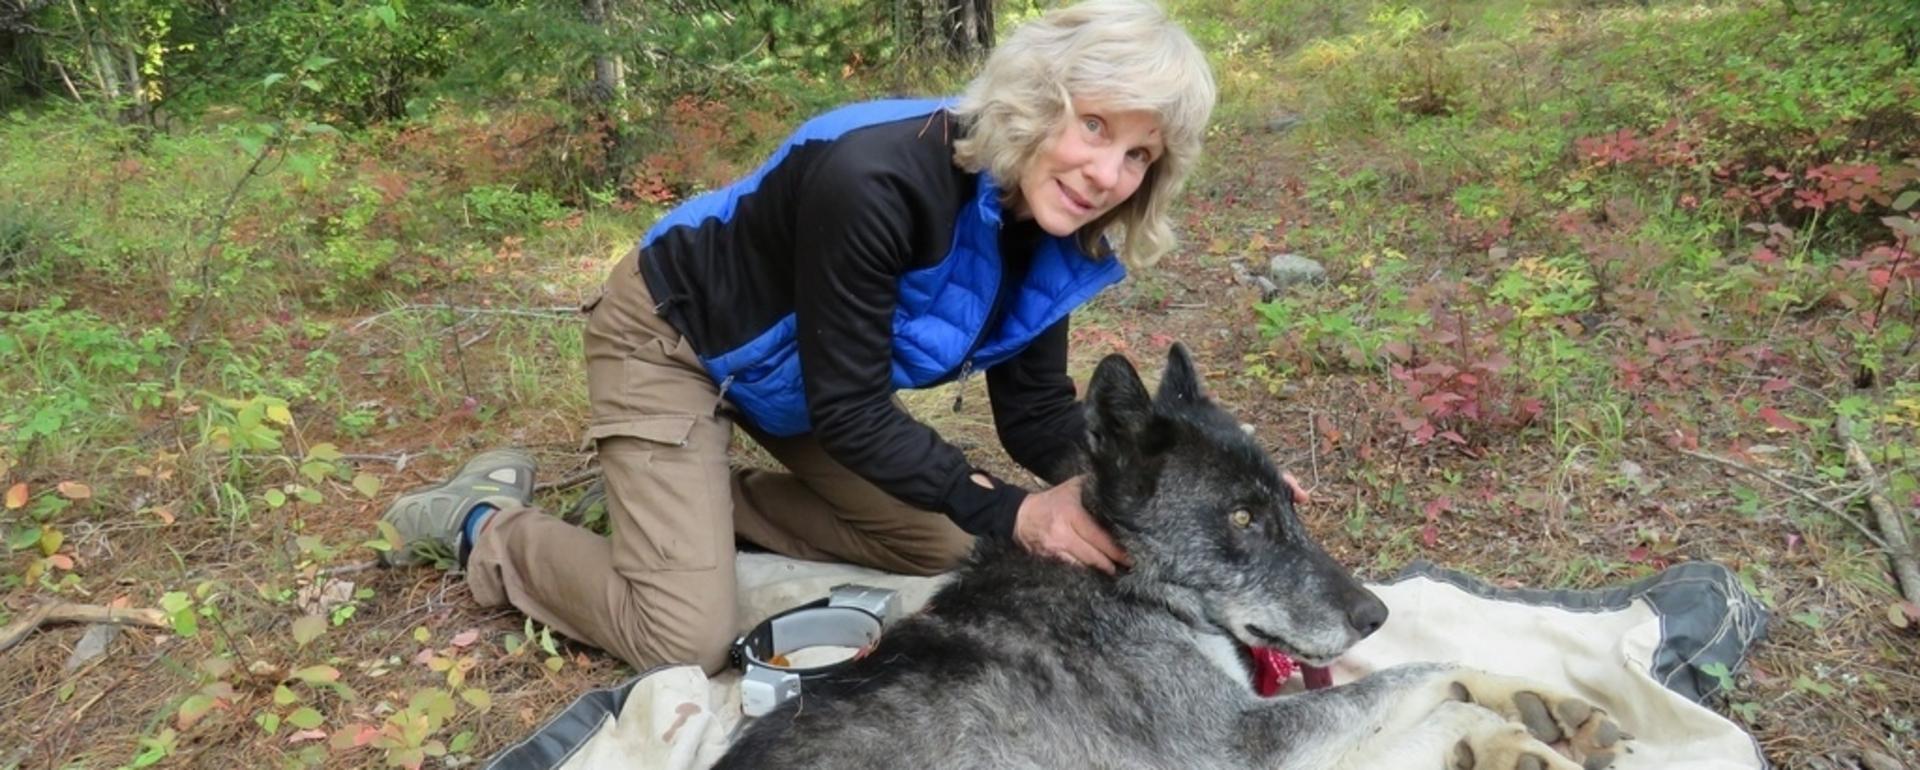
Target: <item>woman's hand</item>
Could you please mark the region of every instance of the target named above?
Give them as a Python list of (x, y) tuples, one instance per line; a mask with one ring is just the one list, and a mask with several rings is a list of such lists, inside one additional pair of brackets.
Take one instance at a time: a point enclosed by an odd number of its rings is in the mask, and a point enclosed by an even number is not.
[[(1017, 513), (1013, 536), (1017, 543), (1030, 552), (1075, 564), (1089, 566), (1112, 575), (1121, 566), (1131, 565), (1129, 557), (1081, 505), (1082, 477), (1076, 476), (1050, 489), (1028, 495)], [(1310, 496), (1291, 473), (1283, 473), (1282, 477), (1292, 494), (1296, 504), (1308, 504)]]
[(1027, 496), (1017, 513), (1013, 537), (1020, 546), (1032, 553), (1094, 568), (1109, 574), (1131, 562), (1126, 554), (1081, 505), (1082, 477), (1076, 476), (1050, 489)]

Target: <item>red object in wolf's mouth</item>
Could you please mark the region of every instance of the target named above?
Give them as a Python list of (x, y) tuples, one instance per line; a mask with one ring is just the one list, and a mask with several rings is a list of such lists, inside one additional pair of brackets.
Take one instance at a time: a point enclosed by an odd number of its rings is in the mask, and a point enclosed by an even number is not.
[(1331, 675), (1328, 669), (1299, 663), (1275, 649), (1262, 647), (1250, 647), (1255, 666), (1254, 679), (1254, 691), (1262, 697), (1273, 697), (1298, 668), (1302, 671), (1305, 684), (1308, 689), (1321, 689), (1331, 685)]
[(1254, 678), (1254, 690), (1260, 697), (1271, 697), (1277, 694), (1283, 683), (1293, 675), (1297, 665), (1293, 659), (1275, 649), (1263, 647), (1251, 647), (1250, 651), (1255, 665)]

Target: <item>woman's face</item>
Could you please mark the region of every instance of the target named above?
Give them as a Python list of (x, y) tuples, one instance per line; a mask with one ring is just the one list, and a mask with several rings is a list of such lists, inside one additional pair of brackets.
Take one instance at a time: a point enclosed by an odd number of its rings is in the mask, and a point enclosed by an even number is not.
[(1029, 162), (1020, 179), (1021, 202), (1015, 213), (1018, 220), (1034, 219), (1047, 234), (1068, 237), (1128, 199), (1139, 188), (1149, 167), (1165, 152), (1159, 119), (1150, 111), (1113, 109), (1099, 99), (1074, 99), (1075, 113), (1057, 127)]

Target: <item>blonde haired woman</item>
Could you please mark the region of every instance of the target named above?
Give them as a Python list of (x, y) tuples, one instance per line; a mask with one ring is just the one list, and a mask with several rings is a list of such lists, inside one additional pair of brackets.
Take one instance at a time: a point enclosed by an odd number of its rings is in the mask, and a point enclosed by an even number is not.
[[(386, 515), (411, 542), (436, 541), (459, 552), (475, 596), (485, 605), (509, 604), (576, 639), (610, 650), (641, 670), (668, 663), (696, 663), (717, 670), (735, 633), (735, 538), (792, 557), (850, 562), (919, 575), (950, 569), (982, 536), (1110, 572), (1127, 559), (1082, 507), (1072, 468), (1086, 426), (1067, 372), (1068, 314), (1135, 265), (1148, 265), (1171, 246), (1168, 207), (1196, 160), (1216, 92), (1206, 59), (1183, 30), (1145, 0), (1088, 0), (1024, 24), (1001, 44), (958, 100), (890, 100), (845, 106), (808, 121), (751, 176), (683, 204), (656, 224), (587, 306), (586, 348), (592, 419), (586, 435), (604, 468), (613, 536), (604, 539), (528, 507), (534, 467), (525, 454), (510, 450), (476, 456), (447, 483), (398, 498)], [(1032, 492), (973, 467), (959, 450), (901, 408), (892, 393), (984, 375), (999, 437), (1011, 458), (1053, 486)], [(730, 470), (726, 450), (736, 424), (790, 471)]]

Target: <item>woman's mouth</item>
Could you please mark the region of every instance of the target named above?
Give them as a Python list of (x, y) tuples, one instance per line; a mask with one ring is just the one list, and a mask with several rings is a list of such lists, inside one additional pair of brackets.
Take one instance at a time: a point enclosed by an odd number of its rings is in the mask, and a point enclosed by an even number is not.
[(1063, 182), (1055, 180), (1060, 190), (1062, 199), (1067, 205), (1069, 209), (1079, 214), (1089, 213), (1094, 210), (1094, 205), (1089, 201), (1075, 193), (1072, 189)]

